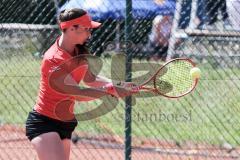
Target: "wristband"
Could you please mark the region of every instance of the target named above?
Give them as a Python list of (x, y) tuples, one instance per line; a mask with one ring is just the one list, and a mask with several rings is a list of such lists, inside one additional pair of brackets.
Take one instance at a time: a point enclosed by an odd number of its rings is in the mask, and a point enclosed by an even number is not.
[(107, 84), (103, 87), (107, 93), (112, 93), (114, 89), (114, 87), (112, 83), (109, 83)]

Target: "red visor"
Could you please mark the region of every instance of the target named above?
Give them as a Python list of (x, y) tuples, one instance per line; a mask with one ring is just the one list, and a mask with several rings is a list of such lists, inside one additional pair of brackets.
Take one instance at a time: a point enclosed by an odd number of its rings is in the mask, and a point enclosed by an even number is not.
[(100, 26), (102, 24), (98, 22), (96, 22), (91, 20), (91, 17), (87, 14), (84, 15), (78, 18), (71, 20), (63, 22), (60, 23), (60, 27), (61, 29), (65, 29), (70, 27), (74, 25), (80, 25), (86, 28), (96, 28)]

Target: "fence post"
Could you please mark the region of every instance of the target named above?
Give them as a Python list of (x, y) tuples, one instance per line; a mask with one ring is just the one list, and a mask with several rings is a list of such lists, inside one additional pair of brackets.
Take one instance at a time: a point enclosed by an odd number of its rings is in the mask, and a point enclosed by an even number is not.
[[(127, 96), (125, 100), (125, 160), (131, 160), (131, 96)], [(126, 9), (125, 28), (125, 43), (131, 41), (131, 36), (130, 32), (132, 31), (131, 25), (132, 21), (132, 0), (126, 0)], [(131, 73), (132, 67), (131, 69), (132, 61), (132, 57), (131, 48), (126, 47), (126, 49), (125, 51), (127, 56), (126, 61), (126, 75), (125, 77), (127, 82), (130, 82), (131, 80)]]

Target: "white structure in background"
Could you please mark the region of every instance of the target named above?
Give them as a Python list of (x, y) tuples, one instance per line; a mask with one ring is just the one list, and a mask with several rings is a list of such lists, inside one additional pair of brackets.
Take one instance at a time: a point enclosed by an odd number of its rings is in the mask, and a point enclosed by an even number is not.
[(239, 30), (240, 32), (240, 9), (239, 11), (240, 5), (240, 0), (227, 0), (227, 8), (229, 15), (229, 16), (233, 29)]

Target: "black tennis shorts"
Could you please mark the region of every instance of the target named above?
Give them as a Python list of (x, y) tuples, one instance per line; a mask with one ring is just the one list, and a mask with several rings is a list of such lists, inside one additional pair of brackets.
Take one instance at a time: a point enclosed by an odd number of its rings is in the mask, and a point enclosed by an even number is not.
[(34, 110), (30, 112), (29, 113), (26, 122), (26, 135), (30, 141), (34, 138), (44, 133), (53, 132), (54, 132), (58, 133), (61, 139), (71, 139), (71, 137), (72, 133), (77, 125), (77, 121), (75, 118), (74, 120), (65, 122), (50, 118), (39, 113)]

